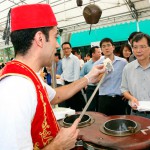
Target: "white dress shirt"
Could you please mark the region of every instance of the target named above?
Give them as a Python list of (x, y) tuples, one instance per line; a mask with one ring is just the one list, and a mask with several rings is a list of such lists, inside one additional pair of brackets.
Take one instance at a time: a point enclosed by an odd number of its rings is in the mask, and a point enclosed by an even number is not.
[(78, 58), (79, 57), (77, 57), (71, 53), (68, 57), (64, 56), (64, 58), (62, 60), (62, 66), (63, 74), (62, 72), (61, 76), (65, 81), (72, 82), (78, 80), (80, 76), (80, 62)]

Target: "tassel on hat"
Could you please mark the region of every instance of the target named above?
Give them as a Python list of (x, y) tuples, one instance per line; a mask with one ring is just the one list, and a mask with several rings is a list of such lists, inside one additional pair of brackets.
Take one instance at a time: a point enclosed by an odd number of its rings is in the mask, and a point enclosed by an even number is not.
[(10, 18), (11, 8), (8, 13), (7, 18), (6, 26), (4, 30), (2, 39), (5, 40), (5, 45), (9, 45), (10, 31)]

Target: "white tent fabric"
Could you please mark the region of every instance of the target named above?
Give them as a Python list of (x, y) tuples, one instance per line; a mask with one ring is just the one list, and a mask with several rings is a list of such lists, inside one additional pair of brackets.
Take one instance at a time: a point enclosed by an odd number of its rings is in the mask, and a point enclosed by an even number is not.
[(98, 24), (94, 25), (93, 24), (93, 28), (102, 27), (102, 26), (106, 26), (118, 23), (123, 22), (131, 21), (136, 19), (141, 20), (141, 19), (150, 18), (150, 0), (83, 0), (83, 6), (79, 7), (77, 5), (76, 0), (42, 0), (44, 1), (38, 0), (0, 0), (0, 49), (4, 48), (4, 42), (2, 39), (2, 34), (6, 24), (7, 16), (9, 9), (19, 5), (27, 4), (40, 3), (47, 3), (51, 5), (56, 16), (58, 23), (58, 27), (62, 29), (63, 29), (63, 34), (69, 34), (73, 32), (78, 31), (89, 29), (89, 25), (87, 25), (84, 19), (83, 14), (83, 8), (91, 3), (94, 3), (99, 6), (102, 10), (102, 15), (100, 20)]

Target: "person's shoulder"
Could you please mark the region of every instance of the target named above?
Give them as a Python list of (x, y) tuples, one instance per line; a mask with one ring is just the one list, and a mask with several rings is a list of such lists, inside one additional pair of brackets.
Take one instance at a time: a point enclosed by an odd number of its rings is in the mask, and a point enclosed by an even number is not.
[(128, 63), (128, 66), (132, 66), (130, 67), (135, 66), (139, 65), (137, 61), (138, 60), (133, 60), (133, 61)]
[(84, 63), (83, 59), (80, 59), (80, 62)]
[(79, 58), (71, 53), (69, 57), (76, 62), (79, 62), (80, 64), (80, 62)]
[(60, 60), (59, 59), (58, 64), (62, 64), (62, 60)]
[(121, 57), (115, 56), (115, 59), (124, 63), (125, 64), (127, 64), (128, 63), (126, 59)]
[(101, 56), (100, 59), (99, 59), (93, 64), (95, 65), (102, 64), (105, 58), (104, 56)]
[(88, 62), (85, 62), (83, 66), (84, 68), (90, 65), (91, 63), (91, 61), (86, 61)]
[(61, 59), (62, 63), (66, 58), (65, 56)]
[(126, 61), (126, 59), (118, 56), (115, 56), (116, 61), (117, 60)]
[(70, 57), (75, 59), (79, 60), (79, 58), (71, 53)]
[(22, 76), (14, 75), (16, 76), (9, 76), (1, 80), (1, 84), (4, 84), (4, 87), (16, 89), (17, 90), (21, 89), (28, 90), (26, 89), (31, 90), (32, 88), (32, 91), (35, 90), (33, 82), (29, 79)]
[(25, 78), (21, 76), (9, 76), (1, 80), (0, 85), (0, 93), (1, 91), (3, 96), (7, 101), (11, 95), (11, 99), (13, 99), (15, 103), (20, 101), (21, 100), (22, 105), (27, 106), (28, 104), (33, 106), (34, 107), (36, 106), (33, 104), (36, 104), (37, 98), (36, 91), (35, 87), (33, 83), (30, 79)]
[(131, 62), (126, 65), (125, 68), (126, 69), (128, 70), (129, 68), (129, 70), (135, 68), (136, 68), (136, 67), (138, 64), (136, 60), (135, 60)]

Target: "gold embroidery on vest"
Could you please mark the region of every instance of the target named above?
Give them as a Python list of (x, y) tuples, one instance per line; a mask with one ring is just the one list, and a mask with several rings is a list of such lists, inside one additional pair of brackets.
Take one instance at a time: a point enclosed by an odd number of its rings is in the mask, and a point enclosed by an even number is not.
[(42, 127), (43, 131), (38, 134), (41, 136), (42, 141), (44, 145), (44, 146), (48, 144), (49, 142), (50, 144), (50, 141), (54, 138), (51, 136), (51, 132), (46, 130), (48, 129), (46, 128), (50, 128), (50, 127), (47, 122), (46, 109), (46, 102), (45, 104), (43, 97), (43, 95), (40, 91), (40, 97), (42, 101), (44, 109), (44, 119), (42, 125)]
[(34, 145), (34, 146), (33, 150), (40, 150), (39, 147), (39, 143), (37, 141)]

